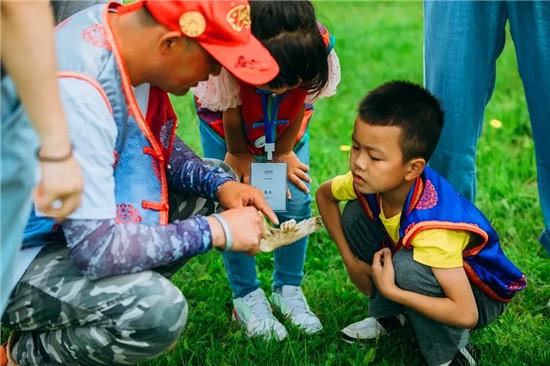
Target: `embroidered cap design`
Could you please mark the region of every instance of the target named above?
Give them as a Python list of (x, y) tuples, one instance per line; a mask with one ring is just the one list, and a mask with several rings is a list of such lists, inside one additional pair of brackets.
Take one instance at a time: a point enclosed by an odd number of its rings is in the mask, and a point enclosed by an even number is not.
[(250, 28), (251, 21), (250, 18), (250, 6), (243, 4), (235, 7), (230, 10), (227, 14), (226, 19), (231, 26), (234, 30), (239, 32), (246, 28)]
[(200, 12), (194, 11), (190, 11), (181, 15), (179, 19), (179, 25), (181, 30), (184, 35), (191, 38), (195, 38), (203, 34), (205, 30), (206, 26), (206, 22), (204, 16)]

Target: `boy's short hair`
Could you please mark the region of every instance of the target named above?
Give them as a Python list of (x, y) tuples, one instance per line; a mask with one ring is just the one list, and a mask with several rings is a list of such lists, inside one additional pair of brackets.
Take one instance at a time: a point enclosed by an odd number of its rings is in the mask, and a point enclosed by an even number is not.
[(373, 90), (359, 103), (359, 116), (366, 124), (381, 126), (393, 126), (400, 127), (402, 131), (401, 138), (401, 149), (404, 162), (420, 157), (428, 161), (436, 146), (440, 136), (444, 117), (443, 112), (437, 99), (421, 86), (407, 81), (391, 81), (380, 86)]

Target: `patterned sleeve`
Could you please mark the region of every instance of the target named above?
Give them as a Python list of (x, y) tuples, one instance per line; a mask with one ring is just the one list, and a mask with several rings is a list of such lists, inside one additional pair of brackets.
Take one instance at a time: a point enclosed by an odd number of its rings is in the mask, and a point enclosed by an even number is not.
[(334, 49), (332, 49), (329, 54), (327, 58), (328, 64), (329, 76), (328, 81), (324, 88), (318, 93), (309, 94), (305, 102), (312, 104), (319, 100), (319, 99), (329, 97), (335, 94), (338, 86), (341, 80), (340, 64), (339, 59)]
[(167, 173), (168, 183), (170, 187), (178, 191), (188, 192), (201, 197), (217, 200), (216, 194), (219, 187), (223, 184), (234, 179), (221, 168), (211, 166), (205, 161), (201, 159), (180, 139), (176, 136), (173, 150), (170, 159), (170, 166)]
[(195, 87), (191, 88), (191, 92), (197, 97), (202, 107), (214, 111), (224, 111), (230, 108), (235, 108), (241, 105), (240, 92), (240, 88), (234, 77), (224, 68), (222, 68), (218, 76), (211, 75), (207, 81), (201, 82)]
[(194, 216), (189, 219), (162, 226), (151, 226), (133, 223), (123, 224), (118, 224), (113, 220), (68, 220), (63, 223), (63, 229), (71, 257), (78, 268), (90, 279), (98, 279), (109, 276), (139, 272), (165, 265), (182, 258), (188, 258), (207, 251), (212, 248), (211, 239), (211, 233), (208, 222), (204, 216)]

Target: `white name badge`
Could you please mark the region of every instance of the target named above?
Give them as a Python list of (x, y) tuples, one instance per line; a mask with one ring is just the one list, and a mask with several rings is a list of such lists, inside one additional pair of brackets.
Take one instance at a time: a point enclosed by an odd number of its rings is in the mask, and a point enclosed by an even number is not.
[(287, 195), (288, 184), (287, 179), (287, 163), (252, 163), (250, 179), (251, 185), (256, 187), (262, 191), (267, 202), (274, 211), (286, 211)]

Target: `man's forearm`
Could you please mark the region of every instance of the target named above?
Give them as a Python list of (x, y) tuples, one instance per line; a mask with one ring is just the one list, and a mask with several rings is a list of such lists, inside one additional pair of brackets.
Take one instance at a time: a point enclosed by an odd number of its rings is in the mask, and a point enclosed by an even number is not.
[(176, 190), (193, 194), (210, 199), (217, 200), (216, 194), (220, 186), (224, 183), (235, 179), (222, 169), (213, 167), (209, 165), (201, 159), (186, 145), (180, 139), (176, 138), (173, 151), (170, 160), (170, 166), (167, 173), (168, 181), (170, 187)]
[(189, 258), (209, 250), (212, 246), (210, 227), (206, 218), (201, 216), (196, 216), (184, 221), (177, 221), (172, 224), (160, 226), (153, 226), (132, 223), (124, 224), (118, 224), (113, 220), (68, 220), (62, 225), (72, 259), (80, 270), (89, 278), (95, 279), (122, 274), (133, 273), (162, 266), (182, 258)]

